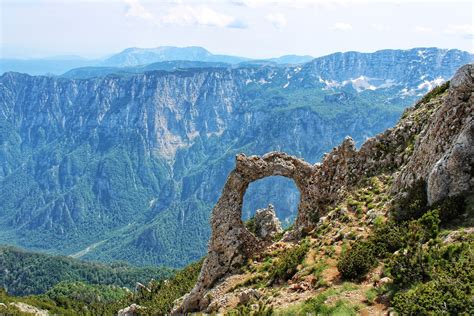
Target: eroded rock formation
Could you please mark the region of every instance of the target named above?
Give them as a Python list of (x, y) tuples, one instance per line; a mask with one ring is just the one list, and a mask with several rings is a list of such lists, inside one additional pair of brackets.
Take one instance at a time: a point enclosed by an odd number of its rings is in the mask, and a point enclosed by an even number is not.
[(272, 204), (269, 204), (267, 208), (262, 209), (258, 209), (255, 214), (255, 232), (256, 236), (266, 241), (271, 241), (275, 236), (283, 231), (281, 224), (279, 220), (276, 215), (274, 207)]
[(430, 202), (435, 202), (445, 196), (472, 190), (473, 184), (473, 130), (474, 66), (470, 64), (463, 67), (457, 72), (447, 93), (419, 103), (414, 107), (407, 110), (398, 124), (394, 127), (368, 140), (357, 150), (352, 139), (347, 137), (340, 146), (334, 149), (324, 157), (322, 162), (314, 165), (284, 153), (272, 152), (261, 157), (240, 155), (236, 156), (236, 168), (230, 173), (221, 196), (213, 211), (211, 220), (212, 232), (208, 253), (196, 285), (192, 292), (186, 296), (174, 313), (180, 313), (205, 309), (210, 301), (205, 293), (219, 280), (237, 270), (251, 256), (263, 247), (263, 241), (256, 237), (245, 228), (241, 220), (243, 196), (249, 184), (261, 178), (278, 175), (293, 179), (300, 192), (298, 214), (291, 237), (296, 239), (314, 228), (320, 217), (326, 213), (331, 206), (342, 198), (346, 191), (364, 178), (386, 172), (394, 173), (393, 193), (397, 195), (419, 178), (427, 181)]

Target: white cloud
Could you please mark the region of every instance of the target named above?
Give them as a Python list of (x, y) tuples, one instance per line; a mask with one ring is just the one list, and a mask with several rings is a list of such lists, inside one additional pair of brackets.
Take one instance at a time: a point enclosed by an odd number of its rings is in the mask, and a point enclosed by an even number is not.
[(265, 18), (268, 22), (272, 23), (276, 28), (282, 28), (286, 26), (287, 24), (286, 16), (281, 13), (270, 13), (272, 14), (268, 14)]
[(416, 26), (415, 29), (416, 32), (421, 33), (432, 33), (433, 31), (433, 29), (429, 27), (423, 26)]
[(474, 36), (474, 25), (464, 24), (462, 25), (449, 25), (444, 32), (446, 34), (454, 34), (464, 36), (468, 38), (473, 38)]
[(152, 19), (153, 17), (151, 13), (149, 12), (140, 4), (139, 0), (124, 0), (127, 6), (127, 10), (125, 15), (128, 17), (134, 17), (144, 19)]
[(386, 25), (374, 23), (375, 24), (371, 24), (370, 27), (375, 30), (379, 32), (381, 32), (389, 30), (389, 26), (388, 28)]
[(345, 32), (352, 31), (352, 25), (347, 23), (340, 23), (342, 22), (334, 24), (333, 29), (337, 31), (341, 31)]
[(235, 17), (218, 12), (206, 6), (198, 6), (198, 7), (187, 5), (179, 5), (171, 8), (168, 11), (161, 19), (163, 23), (167, 24), (185, 26), (196, 25), (207, 26), (240, 28), (244, 28), (247, 26), (241, 21), (236, 19)]
[[(234, 4), (239, 5), (250, 7), (275, 6), (277, 5), (282, 6), (302, 8), (309, 7), (331, 7), (343, 5), (344, 6), (367, 4), (378, 4), (382, 3), (391, 4), (402, 4), (413, 3), (413, 0), (226, 0)], [(417, 2), (422, 3), (448, 3), (453, 0), (417, 0)], [(470, 3), (471, 0), (456, 0), (459, 2), (463, 2)]]

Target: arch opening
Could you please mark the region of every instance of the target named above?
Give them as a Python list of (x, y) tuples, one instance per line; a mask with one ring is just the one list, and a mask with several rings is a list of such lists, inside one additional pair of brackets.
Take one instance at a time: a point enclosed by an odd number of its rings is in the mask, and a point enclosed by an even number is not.
[(298, 211), (298, 207), (300, 199), (300, 193), (293, 179), (282, 176), (269, 176), (250, 183), (244, 195), (242, 209), (242, 220), (246, 221), (253, 217), (258, 209), (264, 209), (268, 208), (269, 204), (273, 205), (277, 217), (281, 223), (282, 228), (285, 229), (291, 226), (295, 221)]

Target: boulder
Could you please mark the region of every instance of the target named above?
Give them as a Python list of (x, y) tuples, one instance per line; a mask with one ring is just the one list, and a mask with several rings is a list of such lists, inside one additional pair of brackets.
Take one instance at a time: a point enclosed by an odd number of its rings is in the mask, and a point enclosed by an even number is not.
[(256, 230), (255, 232), (258, 237), (266, 241), (271, 241), (275, 236), (283, 231), (281, 224), (275, 213), (274, 207), (271, 203), (267, 208), (257, 210), (255, 216), (255, 222)]

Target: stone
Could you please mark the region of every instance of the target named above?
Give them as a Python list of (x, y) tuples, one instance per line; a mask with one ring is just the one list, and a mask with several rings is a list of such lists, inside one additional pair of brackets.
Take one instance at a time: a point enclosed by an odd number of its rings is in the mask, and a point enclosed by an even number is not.
[(261, 296), (260, 292), (258, 290), (254, 289), (248, 289), (241, 292), (238, 297), (239, 297), (239, 304), (245, 305), (246, 304), (254, 300), (258, 300)]
[(140, 310), (144, 308), (139, 305), (135, 304), (131, 304), (131, 305), (123, 309), (119, 310), (117, 315), (120, 316), (132, 316), (139, 315)]
[(283, 231), (281, 224), (279, 220), (276, 215), (273, 205), (269, 204), (268, 208), (262, 209), (257, 210), (255, 216), (256, 236), (266, 241), (271, 241), (275, 236)]
[(431, 204), (447, 197), (471, 190), (473, 188), (472, 175), (474, 172), (474, 124), (471, 117), (471, 120), (462, 131), (451, 148), (436, 162), (428, 177), (427, 187), (428, 203)]
[(391, 283), (394, 281), (390, 278), (388, 277), (384, 277), (382, 278), (377, 282), (377, 286), (380, 287), (387, 284)]

